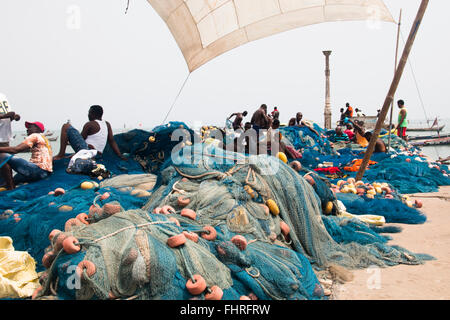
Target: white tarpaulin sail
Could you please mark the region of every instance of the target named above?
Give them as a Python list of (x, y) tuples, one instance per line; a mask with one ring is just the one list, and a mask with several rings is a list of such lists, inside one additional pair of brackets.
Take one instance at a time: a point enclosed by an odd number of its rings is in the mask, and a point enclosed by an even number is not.
[(278, 33), (300, 27), (323, 22), (359, 20), (370, 20), (394, 22), (392, 16), (382, 0), (148, 0), (153, 7), (167, 24), (183, 54), (191, 72), (212, 59), (223, 53), (246, 43)]

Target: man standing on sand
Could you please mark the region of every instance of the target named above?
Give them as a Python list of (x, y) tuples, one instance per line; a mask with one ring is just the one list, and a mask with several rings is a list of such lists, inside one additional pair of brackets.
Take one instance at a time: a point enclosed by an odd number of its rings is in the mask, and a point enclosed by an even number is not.
[(102, 154), (108, 142), (116, 155), (123, 160), (127, 160), (120, 151), (114, 138), (110, 123), (106, 121), (102, 120), (103, 112), (103, 108), (97, 104), (90, 107), (88, 115), (89, 121), (85, 124), (81, 133), (77, 130), (67, 123), (62, 126), (60, 137), (60, 152), (52, 159), (57, 160), (64, 158), (67, 145), (70, 144), (76, 153), (82, 150), (87, 150), (92, 149), (97, 150), (98, 154)]
[[(14, 189), (16, 184), (20, 183), (38, 181), (46, 178), (53, 172), (52, 159), (52, 151), (49, 142), (43, 133), (44, 131), (44, 125), (39, 122), (25, 122), (28, 137), (20, 144), (14, 147), (0, 147), (0, 178), (3, 178), (4, 182), (9, 190)], [(30, 161), (14, 156), (14, 154), (31, 151), (31, 157)], [(18, 173), (12, 178), (12, 170)]]
[(240, 112), (234, 113), (227, 119), (229, 120), (234, 116), (235, 116), (235, 120), (233, 122), (233, 128), (235, 131), (240, 128), (241, 129), (243, 129), (242, 124), (243, 119), (248, 115), (247, 111), (245, 111), (241, 113)]
[(12, 139), (12, 134), (11, 121), (20, 121), (20, 115), (14, 112), (10, 111), (10, 107), (7, 99), (4, 94), (0, 93), (0, 147), (7, 147)]
[(403, 100), (399, 100), (397, 103), (400, 110), (398, 117), (398, 123), (396, 127), (398, 133), (397, 135), (404, 140), (407, 141), (406, 133), (408, 124), (407, 115), (407, 109), (404, 104), (405, 104)]

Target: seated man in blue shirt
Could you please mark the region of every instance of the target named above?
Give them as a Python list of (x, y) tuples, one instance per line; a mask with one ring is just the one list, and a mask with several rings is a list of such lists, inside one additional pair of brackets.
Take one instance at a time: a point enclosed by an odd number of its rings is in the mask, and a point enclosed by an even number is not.
[(331, 142), (335, 143), (340, 142), (349, 143), (350, 141), (350, 140), (347, 134), (343, 132), (342, 127), (338, 126), (335, 130), (335, 133), (330, 136), (329, 139)]

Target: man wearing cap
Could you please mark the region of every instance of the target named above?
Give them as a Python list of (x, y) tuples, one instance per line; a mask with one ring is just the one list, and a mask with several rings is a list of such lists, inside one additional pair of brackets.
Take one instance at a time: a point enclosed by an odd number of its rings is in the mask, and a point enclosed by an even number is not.
[[(43, 124), (39, 122), (25, 122), (28, 136), (22, 143), (14, 147), (0, 147), (0, 178), (3, 178), (6, 188), (11, 190), (14, 189), (16, 184), (27, 182), (33, 182), (47, 178), (53, 172), (52, 159), (52, 151), (49, 142), (43, 133), (45, 129)], [(30, 161), (14, 156), (16, 153), (31, 152), (31, 156)], [(18, 173), (12, 178), (12, 170)]]

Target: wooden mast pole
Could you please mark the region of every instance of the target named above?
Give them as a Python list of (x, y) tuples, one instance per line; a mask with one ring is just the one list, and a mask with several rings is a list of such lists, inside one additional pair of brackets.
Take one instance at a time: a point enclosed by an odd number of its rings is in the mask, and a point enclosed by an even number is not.
[(388, 93), (377, 121), (377, 123), (371, 139), (368, 146), (362, 163), (357, 175), (356, 180), (361, 180), (367, 167), (373, 152), (383, 124), (391, 104), (393, 101), (393, 97), (398, 87), (400, 81), (417, 34), (429, 2), (429, 0), (422, 0), (421, 4), (416, 17), (407, 41), (399, 64), (397, 68)]
[[(398, 63), (398, 58), (399, 44), (401, 28), (402, 14), (402, 9), (400, 9), (400, 14), (398, 24), (397, 38), (396, 47), (395, 60), (394, 75), (396, 71)], [(388, 144), (387, 152), (391, 151), (390, 150), (391, 144), (391, 130), (393, 119), (393, 112), (395, 99), (393, 98), (390, 111), (390, 120), (388, 129), (389, 133), (389, 137)]]

